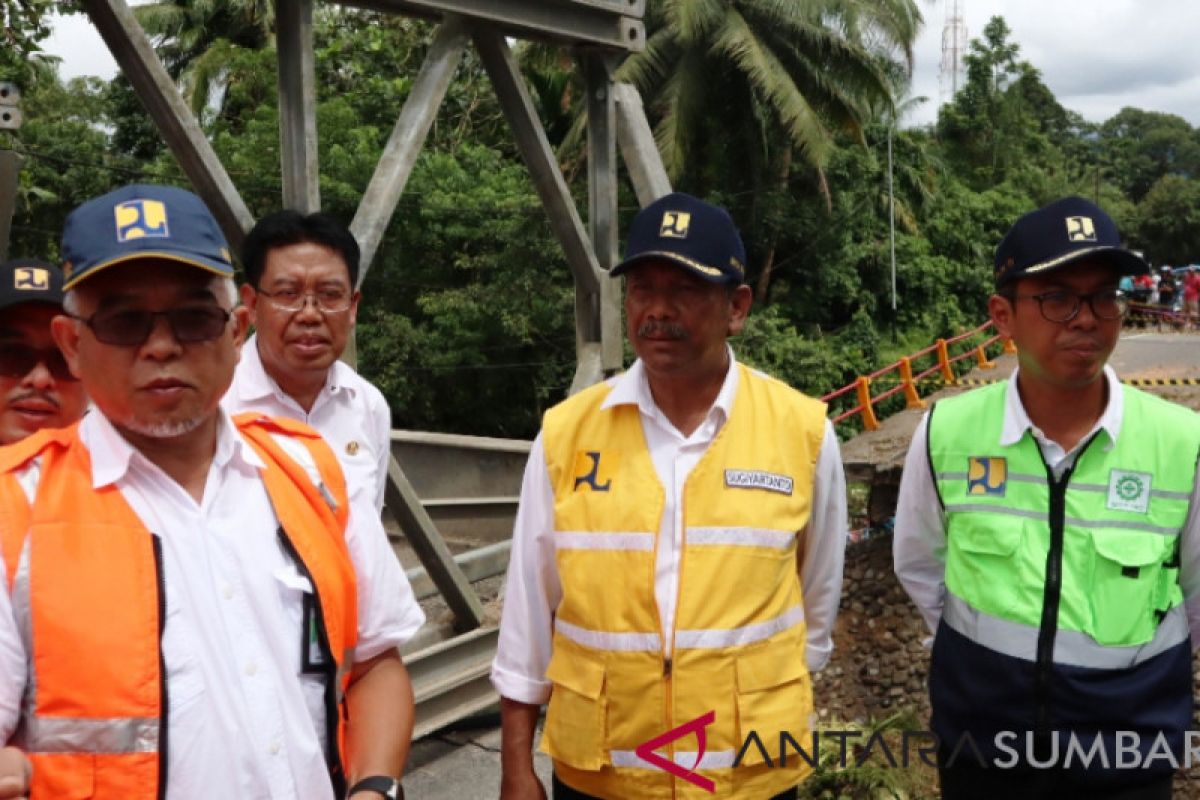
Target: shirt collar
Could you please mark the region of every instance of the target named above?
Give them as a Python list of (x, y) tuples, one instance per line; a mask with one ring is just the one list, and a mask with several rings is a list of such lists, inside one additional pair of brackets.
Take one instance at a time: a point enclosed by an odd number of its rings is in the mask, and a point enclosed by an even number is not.
[[(93, 408), (81, 422), (80, 436), (88, 450), (91, 461), (93, 488), (98, 489), (119, 482), (134, 468), (154, 465), (126, 440), (99, 409)], [(236, 429), (229, 414), (222, 407), (218, 407), (217, 441), (213, 464), (219, 468), (231, 465), (257, 470), (265, 468), (265, 463), (242, 436), (236, 434)]]
[[(1026, 431), (1036, 430), (1021, 401), (1017, 386), (1018, 369), (1013, 372), (1006, 388), (1006, 407), (1000, 445), (1007, 446), (1016, 444), (1023, 436)], [(1109, 365), (1104, 365), (1103, 374), (1108, 386), (1108, 400), (1105, 408), (1093, 430), (1103, 430), (1107, 433), (1109, 441), (1103, 446), (1106, 451), (1111, 449), (1115, 444), (1120, 432), (1123, 415), (1123, 391), (1115, 372)]]
[[(601, 405), (602, 410), (621, 405), (636, 405), (641, 413), (650, 416), (661, 415), (661, 411), (655, 404), (643, 363), (639, 357), (631, 366), (629, 370), (622, 374), (609, 379), (612, 389)], [(721, 388), (708, 414), (718, 411), (723, 420), (728, 419), (736, 392), (738, 381), (737, 363), (732, 348), (727, 344), (729, 366)]]
[[(279, 403), (290, 398), (267, 372), (260, 355), (257, 345), (257, 334), (248, 339), (242, 347), (237, 388), (238, 398), (243, 401), (250, 402), (273, 396)], [(354, 372), (340, 360), (336, 360), (326, 375), (326, 381), (321, 393), (335, 394), (344, 389), (354, 395), (356, 391), (347, 374)]]

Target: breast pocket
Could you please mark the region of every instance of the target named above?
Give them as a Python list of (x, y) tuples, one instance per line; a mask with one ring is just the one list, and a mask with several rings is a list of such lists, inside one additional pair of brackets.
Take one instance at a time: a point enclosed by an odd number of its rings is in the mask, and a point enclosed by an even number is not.
[(1034, 591), (1041, 596), (1040, 577), (1036, 571), (1023, 564), (1021, 548), (1025, 533), (1021, 523), (1015, 520), (992, 525), (980, 524), (968, 514), (957, 519), (948, 533), (949, 559), (947, 581), (952, 591), (971, 599), (971, 604), (988, 613), (1005, 617), (1011, 617), (1023, 592)]
[(1174, 570), (1167, 570), (1163, 565), (1172, 558), (1175, 538), (1132, 531), (1100, 529), (1090, 532), (1094, 552), (1090, 598), (1093, 635), (1100, 644), (1119, 646), (1143, 644), (1153, 636), (1160, 600), (1168, 594), (1164, 582), (1174, 577)]

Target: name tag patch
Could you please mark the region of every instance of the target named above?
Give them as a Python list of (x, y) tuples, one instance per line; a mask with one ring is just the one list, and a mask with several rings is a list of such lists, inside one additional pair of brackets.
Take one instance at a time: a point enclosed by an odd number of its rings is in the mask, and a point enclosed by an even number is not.
[(1147, 514), (1151, 490), (1152, 474), (1114, 469), (1110, 471), (1107, 502), (1106, 507), (1111, 510), (1128, 511)]
[(726, 469), (725, 474), (725, 483), (728, 488), (749, 489), (761, 489), (787, 495), (792, 495), (794, 482), (791, 477), (762, 471)]

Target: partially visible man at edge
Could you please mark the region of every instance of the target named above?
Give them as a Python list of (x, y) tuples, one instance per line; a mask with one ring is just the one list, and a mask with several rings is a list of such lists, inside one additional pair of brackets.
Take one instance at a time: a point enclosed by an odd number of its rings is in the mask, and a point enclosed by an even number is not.
[[(396, 797), (413, 725), (413, 693), (398, 650), (424, 620), (372, 507), (349, 501), (339, 463), (316, 431), (297, 423), (249, 413), (234, 419), (219, 409), (249, 323), (249, 311), (237, 307), (229, 254), (215, 221), (197, 197), (179, 189), (135, 184), (87, 202), (69, 215), (63, 237), (66, 313), (51, 323), (55, 339), (95, 406), (76, 427), (40, 432), (0, 452), (0, 535), (16, 562), (5, 559), (0, 600), (0, 739), (17, 745), (32, 761), (32, 800), (71, 797), (188, 800), (205, 797), (287, 800), (375, 800)], [(0, 796), (22, 796), (17, 750), (0, 750)]]
[(0, 445), (12, 444), (42, 428), (56, 428), (68, 425), (80, 418), (86, 409), (87, 399), (81, 383), (70, 371), (51, 334), (50, 320), (61, 311), (63, 296), (61, 271), (51, 263), (34, 259), (16, 259), (0, 264), (0, 419)]
[(390, 456), (391, 416), (381, 391), (340, 360), (356, 322), (360, 292), (356, 290), (360, 253), (353, 235), (339, 220), (321, 212), (305, 216), (287, 209), (264, 217), (248, 233), (241, 252), (246, 281), (240, 290), (243, 303), (250, 311), (255, 333), (246, 343), (233, 383), (222, 402), (229, 412), (255, 411), (305, 422), (318, 430), (334, 450), (342, 464), (352, 496), (363, 491), (378, 511), (382, 509)]
[(625, 374), (585, 390), (548, 411), (525, 471), (492, 681), (502, 697), (502, 799), (541, 799), (546, 793), (533, 771), (532, 740), (541, 704), (550, 701), (541, 748), (553, 757), (555, 799), (708, 797), (701, 788), (636, 755), (638, 747), (687, 722), (703, 728), (664, 748), (697, 782), (711, 782), (714, 797), (793, 799), (809, 770), (800, 758), (773, 768), (750, 746), (736, 768), (737, 754), (750, 730), (772, 743), (785, 731), (803, 742), (812, 723), (811, 672), (824, 667), (830, 655), (841, 584), (846, 528), (846, 497), (838, 444), (823, 404), (738, 362), (726, 339), (741, 332), (751, 303), (742, 240), (726, 210), (677, 192), (660, 199), (634, 217), (625, 260), (611, 274), (624, 276), (628, 336), (639, 358)]
[(1118, 289), (1119, 276), (1149, 271), (1140, 255), (1125, 248), (1113, 219), (1086, 198), (1067, 197), (1021, 216), (996, 248), (990, 314), (999, 331), (1018, 345), (1018, 368), (1009, 380), (940, 400), (917, 426), (900, 484), (894, 543), (895, 572), (934, 635), (930, 672), (931, 729), (940, 739), (939, 768), (942, 796), (948, 800), (1165, 800), (1171, 796), (1174, 766), (1181, 763), (1193, 717), (1192, 654), (1200, 635), (1200, 490), (1197, 480), (1200, 420), (1193, 411), (1121, 383), (1108, 361), (1118, 341), (1127, 302)]

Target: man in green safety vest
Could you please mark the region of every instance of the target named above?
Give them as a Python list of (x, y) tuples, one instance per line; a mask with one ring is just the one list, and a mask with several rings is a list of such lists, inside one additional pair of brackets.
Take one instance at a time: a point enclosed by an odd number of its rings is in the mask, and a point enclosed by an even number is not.
[(990, 314), (1001, 334), (1011, 337), (1018, 349), (1018, 368), (1010, 380), (938, 402), (916, 430), (901, 482), (894, 551), (896, 573), (934, 633), (930, 683), (933, 731), (939, 739), (939, 773), (944, 798), (1170, 798), (1173, 774), (1196, 748), (1192, 723), (1192, 632), (1200, 627), (1200, 533), (1196, 516), (1200, 418), (1189, 410), (1120, 384), (1107, 361), (1118, 339), (1127, 299), (1117, 290), (1121, 276), (1148, 272), (1144, 259), (1123, 247), (1116, 225), (1099, 207), (1072, 196), (1025, 215), (1016, 222), (997, 248)]

